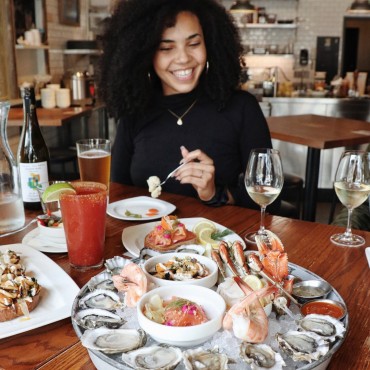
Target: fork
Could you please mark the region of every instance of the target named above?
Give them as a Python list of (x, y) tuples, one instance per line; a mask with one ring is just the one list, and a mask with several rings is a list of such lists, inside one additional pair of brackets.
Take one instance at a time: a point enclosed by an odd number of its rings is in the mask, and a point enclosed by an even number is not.
[(161, 186), (167, 182), (172, 176), (175, 172), (189, 162), (185, 162), (181, 164), (168, 174), (165, 180), (164, 180), (157, 186)]

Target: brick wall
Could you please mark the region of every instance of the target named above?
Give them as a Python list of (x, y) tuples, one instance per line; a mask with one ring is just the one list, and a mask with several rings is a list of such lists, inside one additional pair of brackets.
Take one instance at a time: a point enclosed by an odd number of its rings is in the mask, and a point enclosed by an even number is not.
[(64, 25), (59, 22), (58, 0), (49, 0), (45, 2), (46, 6), (47, 29), (48, 41), (50, 49), (49, 54), (49, 59), (50, 73), (53, 78), (53, 82), (59, 83), (65, 70), (65, 64), (71, 63), (68, 59), (69, 57), (63, 54), (62, 50), (66, 48), (65, 44), (66, 40), (87, 40), (90, 36), (88, 28), (88, 0), (80, 0), (80, 25), (79, 27)]

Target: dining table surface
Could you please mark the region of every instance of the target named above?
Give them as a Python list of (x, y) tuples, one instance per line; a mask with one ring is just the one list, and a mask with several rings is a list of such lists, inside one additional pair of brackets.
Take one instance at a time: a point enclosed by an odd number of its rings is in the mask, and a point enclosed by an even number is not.
[[(265, 227), (277, 234), (283, 243), (290, 262), (300, 266), (320, 276), (333, 286), (347, 305), (349, 320), (349, 327), (343, 344), (333, 356), (328, 368), (332, 370), (343, 369), (364, 370), (370, 368), (370, 316), (369, 283), (370, 279), (369, 266), (365, 256), (365, 246), (356, 248), (337, 247), (328, 240), (333, 233), (345, 231), (341, 227), (275, 216), (266, 215)], [(73, 328), (70, 317), (30, 330), (0, 340), (0, 369), (18, 370), (25, 369), (69, 369), (77, 369), (90, 370), (95, 369), (86, 349), (82, 346)], [(198, 199), (169, 193), (162, 193), (160, 199), (177, 206), (173, 214), (180, 218), (203, 217), (229, 228), (242, 237), (249, 231), (259, 229), (260, 213), (255, 210), (234, 206), (211, 207), (203, 204)], [(128, 221), (106, 216), (105, 259), (123, 255), (126, 251), (122, 243), (122, 231), (127, 227), (140, 224), (146, 221)], [(44, 253), (53, 261), (63, 269), (77, 284), (81, 288), (94, 276), (105, 269), (103, 268), (83, 271), (75, 270), (70, 266), (67, 253)], [(110, 187), (109, 202), (135, 197), (148, 195), (147, 189), (113, 183)], [(9, 245), (15, 243), (21, 243), (22, 239), (30, 230), (28, 229), (0, 239), (0, 245)], [(38, 215), (39, 211), (26, 211), (26, 221), (30, 221)], [(366, 239), (366, 246), (370, 245), (370, 232), (354, 231)], [(247, 247), (255, 250), (254, 246)]]
[(305, 184), (302, 217), (303, 220), (311, 221), (315, 221), (317, 200), (321, 150), (343, 147), (356, 146), (363, 144), (370, 143), (370, 123), (366, 121), (357, 120), (340, 117), (333, 117), (310, 114), (302, 114), (304, 115), (272, 116), (267, 118), (268, 125), (272, 138), (290, 143), (303, 145), (308, 147), (306, 162), (305, 177)]
[[(47, 109), (41, 107), (37, 108), (37, 116), (40, 127), (60, 127), (69, 123), (77, 119), (83, 119), (86, 123), (85, 131), (89, 128), (87, 123), (90, 117), (94, 112), (98, 112), (99, 116), (98, 120), (99, 122), (99, 134), (102, 137), (109, 138), (109, 128), (108, 117), (105, 104), (97, 101), (94, 105), (72, 106), (65, 108), (53, 108)], [(24, 112), (22, 107), (11, 107), (9, 111), (7, 126), (12, 127), (19, 127), (23, 126), (24, 120)]]

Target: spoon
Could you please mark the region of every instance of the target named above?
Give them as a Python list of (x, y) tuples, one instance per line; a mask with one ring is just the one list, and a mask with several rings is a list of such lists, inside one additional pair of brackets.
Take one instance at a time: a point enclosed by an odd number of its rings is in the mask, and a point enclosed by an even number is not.
[(22, 231), (27, 228), (31, 225), (37, 221), (37, 218), (34, 219), (29, 222), (29, 223), (18, 229), (13, 231), (2, 234), (0, 234), (0, 238), (3, 237), (9, 236)]

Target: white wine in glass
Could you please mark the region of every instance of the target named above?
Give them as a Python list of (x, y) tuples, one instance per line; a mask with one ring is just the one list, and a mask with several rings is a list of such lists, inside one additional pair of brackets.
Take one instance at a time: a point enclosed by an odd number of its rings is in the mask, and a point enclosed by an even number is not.
[(246, 242), (255, 243), (255, 238), (256, 234), (262, 235), (266, 235), (264, 223), (265, 213), (266, 207), (274, 201), (276, 200), (280, 193), (284, 182), (282, 165), (279, 151), (268, 148), (262, 148), (258, 149), (253, 149), (250, 154), (244, 179), (247, 192), (254, 202), (258, 204), (261, 208), (261, 216), (260, 227), (258, 231), (249, 233), (245, 236)]
[(346, 231), (341, 234), (333, 234), (330, 239), (335, 245), (353, 247), (361, 246), (365, 244), (365, 240), (361, 236), (353, 234), (351, 228), (351, 219), (352, 211), (366, 201), (370, 193), (370, 157), (369, 153), (362, 151), (345, 151), (342, 155), (339, 162), (335, 177), (334, 186), (335, 191), (340, 201), (348, 210), (348, 214)]

